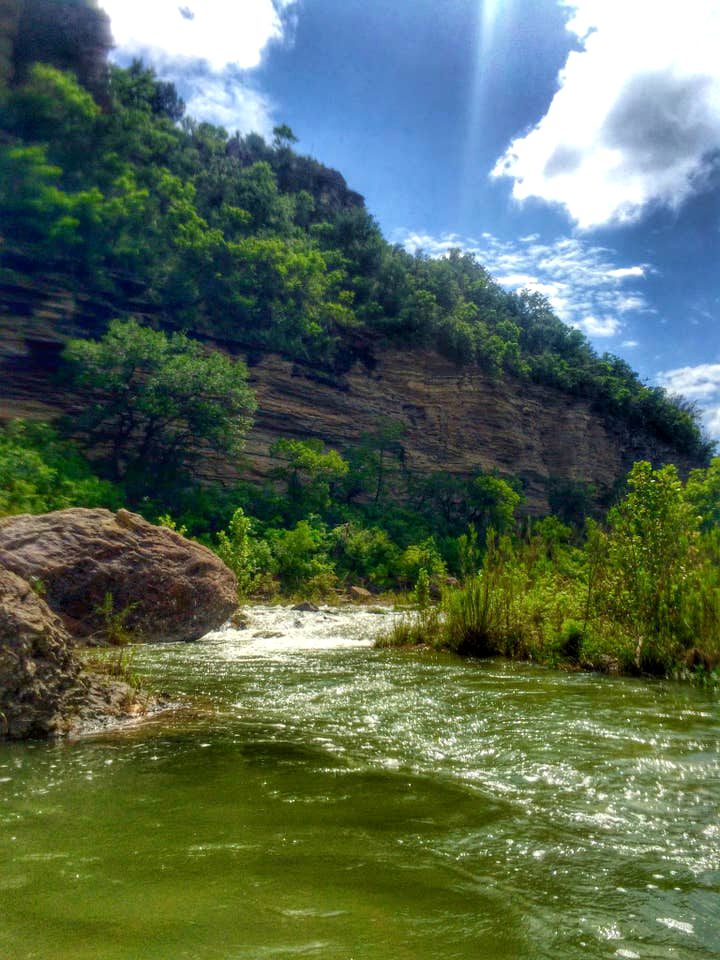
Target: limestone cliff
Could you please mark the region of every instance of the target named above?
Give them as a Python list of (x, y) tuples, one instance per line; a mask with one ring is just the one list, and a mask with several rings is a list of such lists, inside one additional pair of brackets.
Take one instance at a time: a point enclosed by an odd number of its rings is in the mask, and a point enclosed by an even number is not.
[[(260, 480), (270, 472), (269, 446), (279, 437), (317, 437), (342, 450), (357, 442), (364, 432), (373, 432), (384, 417), (404, 424), (403, 442), (405, 467), (411, 472), (424, 473), (438, 469), (469, 477), (481, 469), (516, 475), (523, 480), (529, 513), (542, 513), (548, 510), (548, 488), (553, 481), (585, 481), (595, 484), (601, 494), (609, 490), (637, 459), (648, 459), (655, 463), (676, 462), (683, 471), (695, 465), (651, 434), (631, 429), (626, 422), (601, 415), (590, 403), (545, 386), (504, 378), (496, 380), (477, 368), (459, 367), (433, 351), (403, 352), (396, 350), (377, 350), (371, 363), (358, 361), (343, 375), (331, 375), (271, 353), (252, 360), (249, 374), (259, 402), (256, 423), (248, 439), (244, 476)], [(78, 410), (79, 399), (64, 392), (54, 380), (60, 350), (67, 336), (98, 336), (113, 308), (36, 282), (32, 286), (0, 285), (0, 418), (49, 418)], [(238, 475), (238, 465), (216, 460), (197, 464), (200, 478), (229, 480)], [(243, 344), (229, 341), (207, 341), (212, 346), (244, 358)]]

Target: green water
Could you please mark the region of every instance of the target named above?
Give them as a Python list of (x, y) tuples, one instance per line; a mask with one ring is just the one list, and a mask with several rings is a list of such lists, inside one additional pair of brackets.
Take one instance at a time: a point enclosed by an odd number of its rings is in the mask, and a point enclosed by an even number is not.
[(346, 637), (366, 635), (369, 616), (356, 621), (353, 633), (338, 619), (315, 636), (295, 614), (295, 635), (286, 614), (266, 614), (266, 621), (284, 616), (279, 640), (232, 632), (195, 645), (141, 648), (138, 671), (177, 696), (194, 697), (194, 705), (132, 729), (56, 744), (0, 746), (0, 957), (4, 960), (218, 960), (306, 957), (333, 960), (396, 958), (717, 958), (720, 954), (720, 710), (717, 698), (686, 686), (568, 674), (497, 662), (471, 663), (434, 655), (376, 651)]

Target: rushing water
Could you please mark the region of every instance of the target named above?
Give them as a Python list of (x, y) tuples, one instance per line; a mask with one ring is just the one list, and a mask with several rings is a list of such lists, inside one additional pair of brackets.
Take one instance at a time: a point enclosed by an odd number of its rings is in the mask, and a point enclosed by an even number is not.
[(329, 960), (448, 960), (452, 958), (718, 958), (720, 952), (720, 708), (717, 698), (687, 686), (555, 672), (499, 662), (469, 663), (441, 655), (373, 650), (368, 644), (384, 617), (371, 613), (303, 613), (256, 607), (249, 630), (217, 633), (197, 644), (139, 648), (138, 672), (191, 705), (135, 727), (64, 743), (0, 746), (0, 959), (5, 960), (254, 960), (301, 957)]

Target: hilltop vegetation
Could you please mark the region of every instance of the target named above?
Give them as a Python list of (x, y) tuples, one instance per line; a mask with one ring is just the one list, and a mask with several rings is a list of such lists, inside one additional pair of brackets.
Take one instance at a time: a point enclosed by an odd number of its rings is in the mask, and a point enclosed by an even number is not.
[(73, 75), (48, 64), (29, 65), (19, 83), (4, 90), (0, 103), (0, 220), (2, 224), (2, 265), (9, 275), (42, 271), (113, 305), (118, 316), (128, 316), (137, 300), (156, 323), (239, 341), (250, 350), (272, 350), (338, 370), (388, 343), (409, 350), (432, 346), (460, 364), (476, 364), (495, 376), (549, 384), (572, 395), (591, 398), (598, 410), (652, 431), (684, 454), (705, 459), (709, 452), (691, 405), (643, 383), (624, 361), (609, 354), (598, 356), (581, 332), (563, 324), (539, 294), (510, 294), (498, 286), (475, 258), (458, 250), (437, 261), (387, 243), (359, 196), (348, 189), (341, 175), (293, 151), (294, 135), (287, 126), (277, 127), (272, 145), (256, 134), (239, 135), (186, 117), (176, 90), (137, 62), (127, 69), (110, 67), (103, 108)]

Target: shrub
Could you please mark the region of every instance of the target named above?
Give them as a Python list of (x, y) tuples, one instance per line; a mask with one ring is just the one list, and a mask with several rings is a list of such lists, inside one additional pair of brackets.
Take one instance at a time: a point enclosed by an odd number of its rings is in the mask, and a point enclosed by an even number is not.
[(40, 513), (74, 506), (95, 507), (103, 506), (115, 509), (122, 504), (122, 493), (119, 487), (98, 478), (71, 442), (62, 440), (54, 428), (45, 423), (31, 423), (16, 419), (0, 430), (0, 516), (22, 513)]

